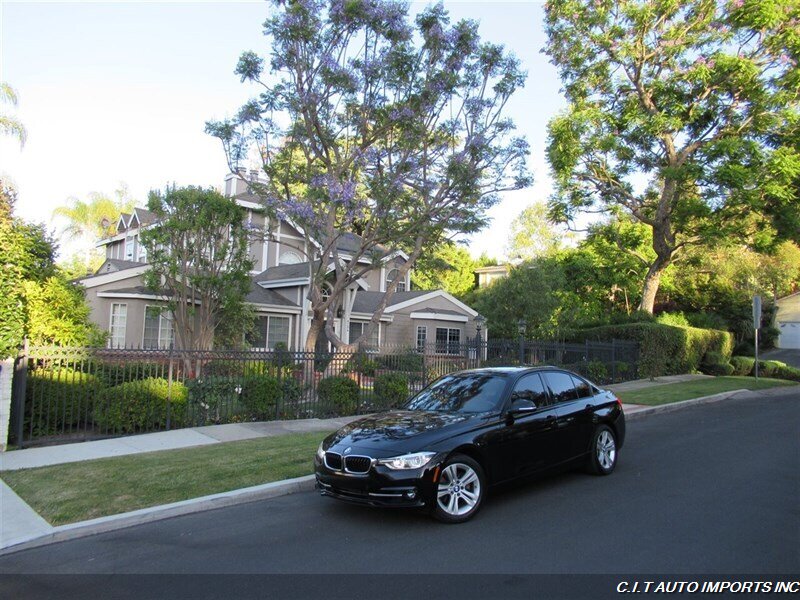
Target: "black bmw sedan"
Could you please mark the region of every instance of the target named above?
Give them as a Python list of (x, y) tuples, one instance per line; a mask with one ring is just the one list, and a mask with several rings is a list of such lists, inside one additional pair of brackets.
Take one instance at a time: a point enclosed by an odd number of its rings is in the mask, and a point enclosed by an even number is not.
[(452, 523), (467, 521), (478, 512), (489, 486), (554, 469), (584, 466), (592, 473), (605, 476), (613, 471), (625, 437), (625, 420), (620, 401), (610, 392), (602, 390), (576, 374), (555, 367), (517, 368), (473, 369), (443, 376), (411, 398), (401, 410), (381, 413), (355, 421), (324, 439), (315, 456), (316, 485), (322, 495), (372, 506), (425, 507), (439, 520)]

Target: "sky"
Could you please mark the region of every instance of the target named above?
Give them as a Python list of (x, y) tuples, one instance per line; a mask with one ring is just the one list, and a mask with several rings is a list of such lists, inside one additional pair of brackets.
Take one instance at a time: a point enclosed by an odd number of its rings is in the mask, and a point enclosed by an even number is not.
[[(204, 133), (205, 121), (230, 117), (257, 91), (232, 73), (239, 55), (247, 49), (268, 55), (268, 41), (261, 32), (269, 7), (265, 1), (81, 2), (41, 2), (33, 0), (0, 0), (0, 79), (17, 89), (19, 106), (0, 108), (22, 120), (29, 134), (23, 150), (11, 139), (0, 139), (0, 171), (11, 177), (18, 189), (17, 214), (28, 221), (44, 221), (57, 232), (63, 223), (51, 219), (52, 211), (72, 198), (86, 198), (91, 191), (112, 194), (124, 182), (137, 203), (144, 205), (148, 191), (173, 183), (180, 185), (221, 186), (228, 169), (220, 142)], [(475, 257), (484, 253), (502, 260), (509, 236), (509, 224), (529, 203), (547, 199), (553, 189), (545, 157), (547, 121), (565, 107), (557, 73), (544, 54), (543, 1), (498, 2), (461, 0), (444, 2), (453, 20), (464, 18), (479, 20), (481, 38), (504, 45), (518, 56), (528, 73), (527, 86), (512, 97), (507, 112), (532, 146), (529, 164), (534, 176), (534, 186), (506, 194), (490, 212), (491, 226), (468, 239), (466, 246)], [(75, 250), (74, 242), (61, 238), (63, 256)], [(423, 8), (427, 2), (411, 2), (412, 13)]]

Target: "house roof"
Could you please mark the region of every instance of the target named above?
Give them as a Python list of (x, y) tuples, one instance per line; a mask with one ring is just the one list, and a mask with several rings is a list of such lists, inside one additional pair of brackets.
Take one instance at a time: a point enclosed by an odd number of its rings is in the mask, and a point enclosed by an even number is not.
[(142, 267), (146, 263), (117, 259), (106, 259), (94, 274), (84, 277), (78, 278), (83, 280), (108, 274), (108, 273), (117, 272), (138, 267)]
[(510, 265), (491, 265), (489, 266), (481, 267), (474, 270), (475, 273), (507, 273), (510, 269)]
[(258, 282), (276, 281), (281, 280), (308, 277), (309, 273), (309, 262), (303, 262), (294, 264), (273, 266), (255, 276), (254, 280)]
[(257, 277), (253, 277), (251, 284), (251, 288), (245, 299), (247, 302), (255, 304), (264, 304), (280, 306), (298, 307), (298, 304), (290, 301), (271, 289), (265, 289), (258, 285)]
[[(373, 313), (385, 294), (385, 292), (358, 291), (354, 300), (353, 308), (353, 312), (368, 313)], [(431, 293), (430, 289), (409, 291), (395, 292), (389, 301), (387, 307), (426, 295)]]
[(464, 316), (464, 313), (457, 311), (453, 310), (441, 309), (430, 309), (422, 308), (419, 312), (429, 313), (437, 315), (460, 316)]
[(144, 225), (152, 223), (157, 220), (157, 216), (152, 212), (144, 208), (136, 207), (134, 211), (139, 221), (140, 225)]

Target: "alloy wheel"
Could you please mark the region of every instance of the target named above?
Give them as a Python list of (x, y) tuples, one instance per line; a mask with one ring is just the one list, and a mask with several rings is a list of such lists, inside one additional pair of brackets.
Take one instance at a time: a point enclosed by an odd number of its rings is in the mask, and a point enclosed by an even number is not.
[(473, 510), (480, 500), (481, 492), (480, 480), (477, 473), (468, 465), (461, 463), (452, 463), (443, 470), (439, 482), (437, 497), (437, 504), (442, 511), (451, 516), (462, 516)]
[(597, 461), (604, 470), (609, 470), (614, 466), (616, 455), (616, 448), (615, 441), (612, 434), (608, 431), (604, 429), (597, 438), (596, 451)]

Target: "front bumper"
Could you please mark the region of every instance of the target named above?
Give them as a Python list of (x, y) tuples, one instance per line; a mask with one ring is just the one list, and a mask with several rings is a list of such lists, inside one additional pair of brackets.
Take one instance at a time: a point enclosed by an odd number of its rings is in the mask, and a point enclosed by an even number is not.
[(380, 507), (420, 507), (428, 505), (435, 498), (436, 486), (433, 476), (438, 475), (438, 463), (433, 461), (421, 469), (401, 470), (393, 470), (381, 465), (373, 465), (366, 474), (354, 474), (330, 469), (319, 459), (315, 458), (316, 487), (321, 495), (357, 504)]

